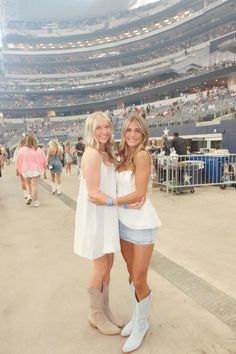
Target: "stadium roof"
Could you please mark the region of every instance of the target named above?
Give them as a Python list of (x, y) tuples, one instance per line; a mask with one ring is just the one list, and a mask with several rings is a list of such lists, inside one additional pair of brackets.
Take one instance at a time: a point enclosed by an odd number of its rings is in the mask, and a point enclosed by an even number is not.
[(14, 0), (17, 8), (17, 19), (29, 21), (43, 19), (55, 19), (60, 20), (78, 18), (84, 18), (99, 17), (105, 15), (110, 15), (117, 12), (134, 8), (158, 1), (160, 0), (157, 0), (86, 0), (40, 0)]

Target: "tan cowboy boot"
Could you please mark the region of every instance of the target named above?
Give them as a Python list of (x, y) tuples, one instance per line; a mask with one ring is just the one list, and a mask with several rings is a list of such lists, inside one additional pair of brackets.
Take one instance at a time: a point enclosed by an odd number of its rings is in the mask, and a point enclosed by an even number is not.
[(120, 319), (114, 316), (109, 306), (109, 286), (105, 283), (103, 283), (103, 292), (102, 290), (103, 298), (103, 306), (104, 312), (107, 317), (112, 323), (118, 327), (122, 328), (124, 325), (123, 321)]
[(106, 335), (115, 335), (120, 333), (120, 329), (111, 322), (109, 320), (105, 314), (103, 308), (103, 296), (100, 290), (101, 289), (92, 288), (88, 288), (88, 292), (90, 299), (90, 307), (88, 319), (90, 324), (93, 328), (97, 328), (102, 333)]

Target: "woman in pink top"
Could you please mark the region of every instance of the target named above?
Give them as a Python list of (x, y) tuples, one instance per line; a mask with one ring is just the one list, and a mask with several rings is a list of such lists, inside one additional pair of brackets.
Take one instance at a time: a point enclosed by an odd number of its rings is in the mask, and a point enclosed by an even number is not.
[(26, 142), (25, 146), (20, 148), (16, 156), (16, 171), (23, 176), (25, 180), (28, 193), (26, 204), (30, 205), (33, 199), (33, 206), (38, 207), (40, 204), (38, 200), (38, 187), (40, 175), (43, 174), (45, 169), (47, 165), (47, 159), (42, 149), (38, 147), (36, 139), (33, 135), (26, 136)]

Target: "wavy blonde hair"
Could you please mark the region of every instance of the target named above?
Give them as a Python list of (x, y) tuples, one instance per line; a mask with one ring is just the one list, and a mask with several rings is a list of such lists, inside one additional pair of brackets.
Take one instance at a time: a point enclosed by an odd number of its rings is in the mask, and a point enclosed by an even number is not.
[[(119, 165), (121, 166), (127, 164), (127, 167), (132, 170), (133, 173), (135, 173), (135, 164), (134, 162), (136, 154), (140, 151), (145, 150), (148, 144), (149, 138), (149, 128), (146, 121), (140, 116), (134, 116), (132, 115), (124, 121), (122, 128), (121, 136), (121, 140), (119, 148), (120, 163)], [(135, 150), (130, 153), (129, 152), (128, 147), (125, 140), (125, 135), (127, 130), (129, 126), (132, 121), (135, 121), (138, 125), (141, 130), (143, 137), (141, 143), (137, 146)]]
[(50, 149), (53, 148), (59, 151), (58, 152), (58, 153), (62, 153), (63, 151), (63, 149), (59, 142), (55, 139), (51, 139), (53, 140), (50, 140), (48, 144)]
[[(101, 118), (105, 118), (109, 124), (112, 131), (112, 123), (111, 121), (106, 114), (100, 111), (98, 111), (89, 115), (86, 120), (85, 127), (85, 143), (87, 147), (91, 147), (97, 149), (99, 152), (99, 143), (96, 137), (95, 136), (95, 131), (99, 121)], [(114, 143), (112, 133), (109, 139), (105, 145), (105, 152), (107, 152), (109, 157), (109, 160), (114, 163), (117, 162), (114, 150)]]

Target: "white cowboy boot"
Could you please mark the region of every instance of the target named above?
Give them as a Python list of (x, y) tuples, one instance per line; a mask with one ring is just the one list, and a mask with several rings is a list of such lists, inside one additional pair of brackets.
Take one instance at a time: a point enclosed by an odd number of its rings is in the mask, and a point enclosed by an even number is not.
[(136, 315), (135, 320), (134, 327), (131, 334), (125, 343), (123, 347), (123, 353), (128, 353), (134, 351), (139, 348), (148, 330), (149, 326), (147, 319), (148, 317), (148, 313), (151, 296), (151, 292), (148, 296), (139, 302), (138, 303), (136, 299)]
[(130, 285), (130, 294), (132, 303), (133, 311), (132, 317), (131, 319), (125, 326), (122, 330), (121, 332), (121, 336), (126, 337), (130, 335), (134, 327), (135, 318), (136, 310), (136, 303), (135, 288), (133, 282), (132, 282), (128, 285)]

